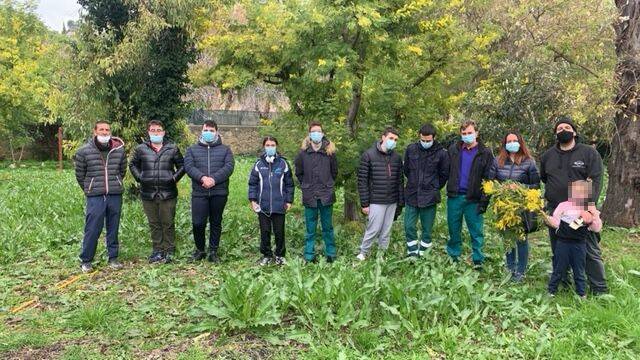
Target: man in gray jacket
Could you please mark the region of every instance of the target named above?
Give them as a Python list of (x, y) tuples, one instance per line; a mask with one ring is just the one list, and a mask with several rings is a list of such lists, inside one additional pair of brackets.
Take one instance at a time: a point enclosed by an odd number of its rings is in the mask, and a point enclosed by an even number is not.
[(78, 150), (74, 158), (76, 180), (86, 196), (85, 227), (80, 258), (82, 272), (88, 272), (92, 270), (92, 262), (95, 255), (98, 241), (103, 228), (106, 223), (106, 242), (108, 254), (108, 263), (111, 268), (118, 269), (123, 267), (117, 259), (119, 250), (118, 233), (122, 203), (122, 194), (124, 190), (123, 179), (126, 173), (127, 160), (125, 155), (124, 142), (119, 138), (111, 136), (110, 123), (102, 120), (95, 123), (92, 138)]

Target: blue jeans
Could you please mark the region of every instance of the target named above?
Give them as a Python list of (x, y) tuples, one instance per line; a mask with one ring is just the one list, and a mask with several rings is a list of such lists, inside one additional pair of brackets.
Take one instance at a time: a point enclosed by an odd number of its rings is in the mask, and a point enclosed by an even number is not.
[(86, 198), (86, 206), (84, 235), (82, 245), (82, 249), (79, 257), (82, 263), (91, 263), (95, 255), (99, 238), (106, 223), (106, 244), (109, 259), (114, 259), (118, 257), (119, 244), (118, 239), (118, 234), (122, 203), (122, 195), (104, 195), (102, 196), (92, 196)]
[(527, 269), (529, 248), (528, 239), (525, 237), (524, 241), (516, 240), (516, 247), (512, 248), (511, 251), (506, 254), (506, 260), (507, 268), (509, 269), (513, 276), (518, 277), (524, 275)]
[(554, 294), (557, 292), (558, 286), (564, 276), (571, 267), (577, 294), (583, 297), (586, 293), (586, 281), (585, 270), (587, 246), (585, 241), (569, 241), (557, 240), (555, 248), (553, 267), (553, 271), (548, 286), (549, 293)]
[(322, 237), (325, 247), (325, 256), (330, 257), (336, 257), (336, 248), (334, 238), (334, 232), (332, 218), (333, 205), (322, 206), (321, 201), (318, 199), (316, 207), (306, 207), (304, 212), (306, 228), (304, 258), (308, 261), (313, 261), (315, 257), (315, 238), (318, 221), (318, 214), (320, 218), (322, 231)]

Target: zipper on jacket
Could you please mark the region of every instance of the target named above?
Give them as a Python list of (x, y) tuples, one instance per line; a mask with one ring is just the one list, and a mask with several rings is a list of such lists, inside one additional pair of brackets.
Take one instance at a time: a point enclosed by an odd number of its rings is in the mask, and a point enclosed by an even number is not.
[(92, 177), (88, 188), (87, 192), (90, 192), (92, 188), (93, 182), (94, 184), (95, 177)]
[[(211, 177), (210, 170), (210, 147), (211, 146), (207, 145), (207, 156), (208, 160), (207, 163), (208, 167), (208, 171), (207, 173), (208, 177)], [(208, 192), (209, 197), (211, 195), (211, 191), (209, 187)]]

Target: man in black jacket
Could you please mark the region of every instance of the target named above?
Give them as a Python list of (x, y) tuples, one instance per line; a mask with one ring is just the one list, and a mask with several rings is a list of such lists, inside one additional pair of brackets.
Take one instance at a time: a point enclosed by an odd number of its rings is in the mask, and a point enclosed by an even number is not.
[(388, 126), (382, 134), (381, 140), (377, 142), (361, 156), (360, 164), (358, 170), (358, 189), (363, 213), (368, 214), (368, 222), (357, 259), (361, 261), (365, 260), (375, 238), (378, 237), (378, 248), (384, 251), (388, 248), (392, 224), (404, 205), (403, 169), (402, 158), (395, 150), (398, 138), (398, 131)]
[(475, 122), (470, 120), (465, 122), (460, 126), (461, 141), (455, 142), (449, 147), (450, 165), (450, 170), (447, 188), (447, 218), (450, 238), (447, 245), (447, 252), (454, 261), (458, 261), (461, 254), (462, 236), (462, 222), (464, 218), (471, 236), (472, 250), (472, 259), (476, 268), (480, 269), (484, 259), (483, 249), (484, 241), (484, 220), (483, 215), (488, 205), (489, 200), (482, 190), (482, 182), (493, 178), (493, 156), (491, 150), (478, 141), (478, 128)]
[(184, 174), (184, 162), (183, 157), (179, 149), (165, 138), (165, 131), (162, 122), (153, 120), (148, 123), (147, 129), (150, 140), (137, 146), (130, 164), (131, 173), (136, 181), (140, 183), (140, 192), (144, 211), (149, 221), (153, 250), (149, 259), (149, 263), (170, 262), (175, 250), (175, 217), (178, 192), (177, 184)]
[(208, 219), (210, 225), (209, 250), (208, 261), (215, 263), (219, 263), (218, 253), (217, 255), (222, 228), (222, 216), (227, 200), (229, 179), (234, 169), (234, 159), (230, 148), (222, 143), (217, 124), (213, 121), (205, 121), (198, 142), (187, 149), (184, 161), (184, 167), (186, 172), (192, 180), (192, 221), (194, 238), (196, 249), (192, 257), (193, 261), (202, 260), (205, 256), (205, 234)]
[(304, 139), (299, 153), (295, 160), (295, 174), (300, 184), (303, 204), (305, 208), (305, 218), (306, 228), (304, 257), (307, 262), (315, 261), (315, 238), (319, 214), (321, 222), (322, 236), (325, 247), (325, 255), (328, 262), (333, 262), (336, 256), (336, 251), (332, 219), (333, 205), (336, 200), (334, 186), (338, 171), (338, 165), (335, 153), (335, 145), (323, 134), (322, 125), (318, 122), (312, 122), (309, 126), (309, 135)]
[[(422, 256), (424, 251), (432, 246), (431, 234), (437, 210), (437, 205), (440, 201), (440, 191), (445, 185), (449, 176), (449, 157), (446, 150), (435, 140), (436, 132), (434, 127), (429, 124), (424, 124), (419, 131), (419, 141), (408, 146), (404, 156), (404, 162), (403, 167), (407, 182), (404, 190), (406, 209), (404, 217), (405, 234), (407, 243), (407, 255), (412, 256)], [(422, 229), (421, 241), (418, 241), (416, 224), (419, 217)]]
[(74, 160), (76, 180), (86, 196), (85, 227), (80, 258), (82, 271), (87, 272), (91, 271), (99, 237), (106, 222), (106, 238), (109, 266), (115, 269), (123, 267), (117, 259), (119, 249), (118, 234), (122, 203), (123, 179), (126, 173), (126, 159), (124, 143), (121, 139), (111, 136), (110, 124), (106, 121), (98, 121), (94, 126), (93, 137), (76, 152)]
[[(560, 203), (567, 200), (569, 183), (578, 180), (591, 180), (593, 192), (591, 202), (597, 203), (601, 192), (603, 171), (602, 157), (593, 147), (576, 142), (577, 135), (577, 127), (569, 116), (560, 116), (555, 124), (554, 133), (556, 134), (557, 144), (545, 152), (541, 157), (540, 176), (542, 181), (545, 185), (545, 198), (547, 202), (547, 210), (551, 215)], [(589, 282), (592, 293), (597, 295), (608, 291), (603, 260), (599, 243), (599, 234), (593, 233), (587, 239), (587, 247), (585, 271)], [(549, 233), (552, 250), (555, 254), (556, 237), (555, 230), (550, 228)], [(551, 262), (556, 263), (553, 257)], [(565, 283), (569, 281), (565, 277)]]

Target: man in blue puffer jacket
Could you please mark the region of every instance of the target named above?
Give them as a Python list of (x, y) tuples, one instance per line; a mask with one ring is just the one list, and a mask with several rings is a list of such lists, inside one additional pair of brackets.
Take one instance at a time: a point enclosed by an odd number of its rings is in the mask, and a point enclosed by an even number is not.
[(205, 235), (207, 219), (210, 223), (209, 252), (208, 261), (215, 263), (220, 262), (217, 254), (222, 228), (222, 216), (228, 197), (228, 183), (234, 169), (234, 160), (233, 155), (229, 147), (223, 144), (218, 133), (218, 125), (213, 121), (205, 121), (198, 142), (187, 149), (184, 161), (184, 169), (192, 181), (192, 221), (194, 238), (196, 249), (191, 259), (195, 261), (202, 260), (205, 256)]
[(280, 265), (285, 265), (285, 214), (291, 208), (294, 197), (294, 184), (290, 166), (286, 159), (276, 152), (277, 141), (274, 137), (268, 136), (263, 139), (264, 151), (253, 167), (248, 184), (248, 198), (254, 211), (258, 214), (261, 237), (260, 250), (263, 256), (260, 265), (267, 265), (271, 263), (273, 255), (270, 241), (272, 229), (274, 234), (276, 246), (275, 253), (275, 264)]

